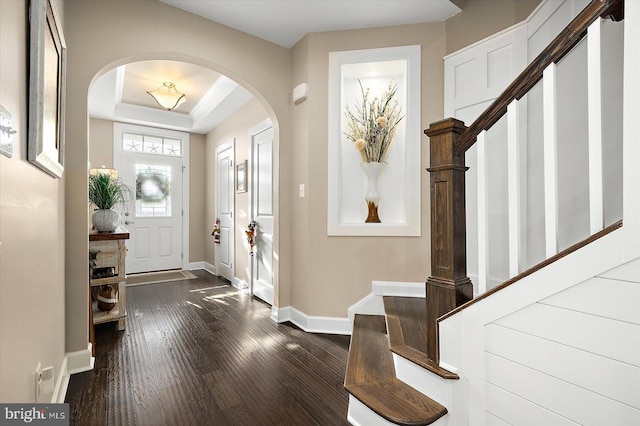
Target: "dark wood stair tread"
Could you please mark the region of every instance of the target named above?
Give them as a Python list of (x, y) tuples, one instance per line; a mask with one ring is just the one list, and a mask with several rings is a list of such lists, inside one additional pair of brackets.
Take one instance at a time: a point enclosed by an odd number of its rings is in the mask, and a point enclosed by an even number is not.
[(384, 316), (368, 315), (355, 315), (353, 331), (351, 340), (345, 380), (345, 389), (351, 394), (379, 415), (391, 422), (401, 425), (427, 425), (434, 422), (447, 413), (445, 407), (396, 378), (392, 355), (389, 349)]
[(427, 343), (426, 322), (426, 300), (421, 298), (383, 296), (385, 315), (389, 339), (389, 350), (446, 379), (459, 379), (458, 375), (443, 368), (428, 358), (426, 354)]

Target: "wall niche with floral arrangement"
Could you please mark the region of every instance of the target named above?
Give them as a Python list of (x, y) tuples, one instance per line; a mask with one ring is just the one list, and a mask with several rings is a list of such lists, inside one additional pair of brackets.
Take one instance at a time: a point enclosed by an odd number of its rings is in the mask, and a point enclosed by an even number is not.
[(328, 235), (401, 236), (420, 236), (420, 46), (397, 47), (335, 52), (330, 52), (329, 61)]

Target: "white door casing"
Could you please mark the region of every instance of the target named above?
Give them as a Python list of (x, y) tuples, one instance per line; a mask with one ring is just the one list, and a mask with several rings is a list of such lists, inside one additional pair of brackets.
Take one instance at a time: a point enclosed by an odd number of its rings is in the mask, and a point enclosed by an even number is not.
[(234, 273), (234, 256), (235, 252), (234, 247), (235, 235), (234, 230), (235, 226), (234, 209), (235, 195), (234, 186), (234, 163), (235, 139), (232, 143), (221, 146), (216, 149), (216, 187), (215, 196), (216, 218), (220, 220), (220, 243), (215, 245), (215, 253), (216, 273), (231, 282), (233, 281)]
[[(126, 259), (127, 273), (133, 273), (182, 268), (188, 268), (188, 172), (185, 166), (188, 162), (188, 134), (147, 127), (114, 123), (114, 164), (119, 176), (134, 191), (134, 199), (127, 208), (121, 222), (131, 235), (127, 243), (128, 253)], [(132, 135), (148, 137), (151, 143), (161, 144), (165, 141), (181, 145), (176, 155), (162, 155), (162, 148), (159, 153), (144, 151), (141, 144), (139, 151), (132, 151), (124, 147), (123, 139)], [(153, 195), (155, 190), (161, 199), (161, 194), (169, 194), (169, 198), (161, 202), (145, 201), (144, 193)]]
[(257, 222), (256, 237), (256, 245), (252, 262), (252, 281), (251, 286), (252, 294), (272, 305), (274, 301), (273, 272), (273, 254), (274, 222), (273, 153), (274, 131), (270, 121), (262, 123), (251, 131), (251, 161), (252, 165), (251, 182), (251, 219)]

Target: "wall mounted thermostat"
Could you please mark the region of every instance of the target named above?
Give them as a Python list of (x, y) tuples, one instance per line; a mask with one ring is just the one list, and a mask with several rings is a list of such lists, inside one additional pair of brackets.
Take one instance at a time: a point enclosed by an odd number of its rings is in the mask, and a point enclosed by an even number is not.
[(11, 114), (0, 104), (0, 153), (1, 153), (8, 157), (12, 157), (12, 135), (18, 132), (12, 128), (12, 121)]

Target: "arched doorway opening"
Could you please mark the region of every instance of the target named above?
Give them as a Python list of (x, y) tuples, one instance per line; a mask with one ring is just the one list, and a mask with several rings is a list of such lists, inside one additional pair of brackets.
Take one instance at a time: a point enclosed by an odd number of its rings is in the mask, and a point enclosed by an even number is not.
[[(251, 134), (256, 124), (263, 125), (268, 120), (275, 132), (278, 126), (272, 109), (254, 88), (248, 89), (223, 74), (214, 71), (214, 66), (203, 66), (196, 60), (169, 55), (170, 59), (146, 56), (126, 59), (106, 66), (92, 78), (88, 93), (88, 156), (91, 167), (123, 168), (124, 152), (122, 147), (127, 144), (122, 135), (140, 134), (145, 128), (166, 131), (182, 131), (192, 136), (182, 152), (191, 154), (184, 160), (192, 185), (184, 186), (187, 193), (185, 209), (184, 254), (183, 268), (197, 268), (201, 265), (210, 270), (215, 258), (219, 257), (211, 233), (217, 213), (215, 201), (220, 193), (216, 172), (215, 152), (229, 141), (229, 121), (233, 122), (236, 115), (241, 114), (241, 121), (249, 119), (250, 125), (241, 131), (236, 125), (234, 130), (242, 134), (232, 138), (234, 142), (246, 139), (243, 143), (234, 143), (233, 164), (240, 164), (252, 155)], [(139, 89), (145, 80), (143, 73), (145, 66), (152, 69), (167, 64), (192, 71), (199, 70), (200, 95), (195, 95), (186, 84), (176, 85), (187, 93), (191, 91), (192, 101), (187, 110), (170, 112), (154, 108), (146, 93), (126, 93)], [(236, 192), (236, 181), (230, 189), (237, 212), (234, 216), (232, 226), (236, 231), (234, 261), (231, 282), (239, 287), (250, 284), (252, 276), (248, 244), (242, 243), (245, 238), (243, 230), (251, 219), (251, 191), (250, 174), (247, 174), (246, 193)], [(161, 157), (153, 146), (154, 134), (152, 130), (149, 147), (142, 138), (137, 155), (153, 154), (156, 159)], [(273, 267), (273, 285), (277, 290), (277, 262)], [(133, 70), (131, 78), (133, 82), (126, 80), (129, 66)], [(218, 134), (214, 131), (219, 126), (225, 128), (226, 133)], [(277, 200), (278, 186), (273, 186), (273, 199)], [(128, 133), (118, 131), (119, 127), (135, 129)], [(147, 84), (158, 84), (151, 78), (147, 78)], [(204, 200), (196, 191), (204, 189)], [(203, 250), (192, 250), (199, 245), (204, 246)], [(274, 231), (274, 243), (279, 238)], [(195, 145), (199, 145), (197, 152), (193, 153)], [(274, 154), (273, 160), (277, 165), (278, 159)]]

